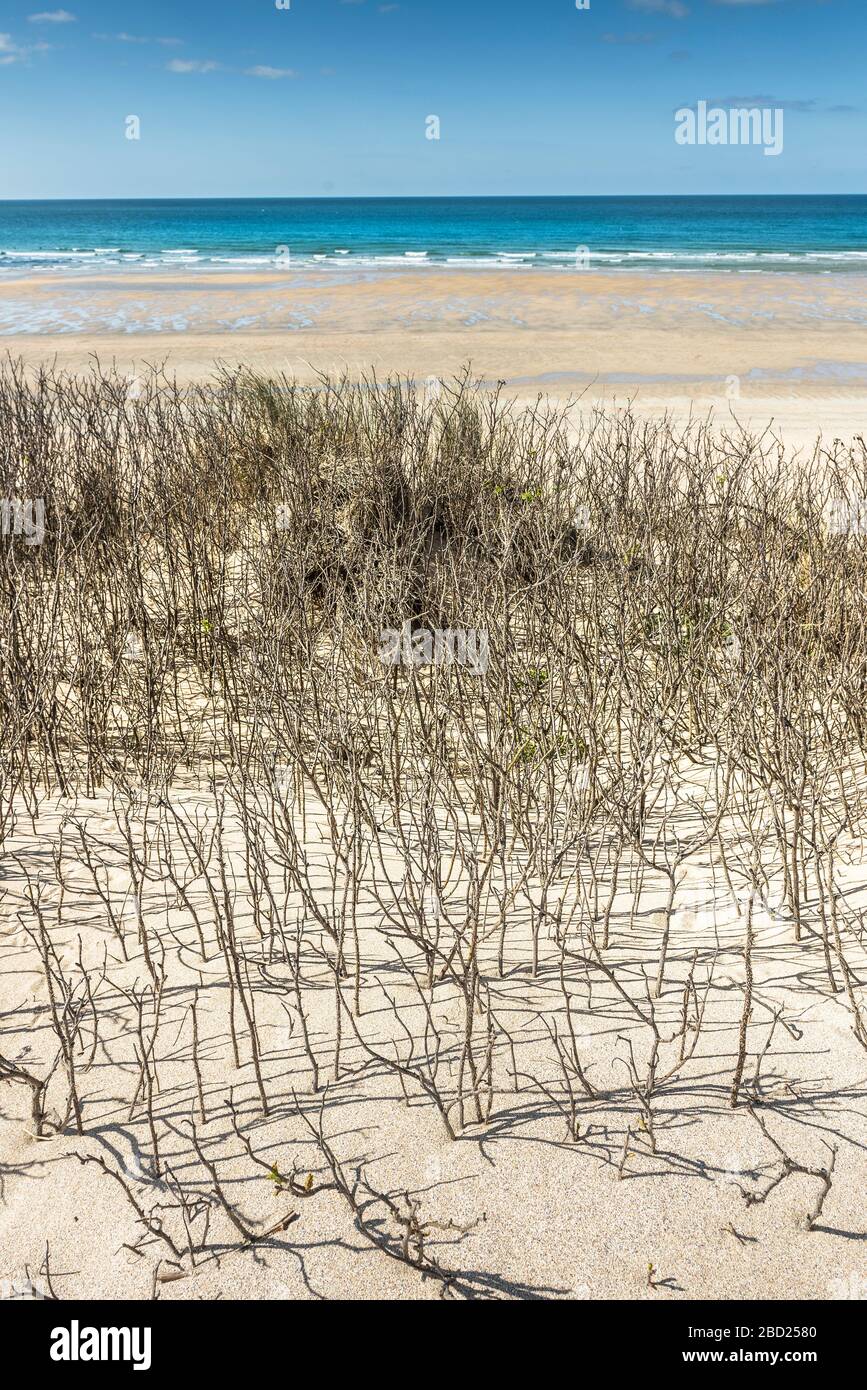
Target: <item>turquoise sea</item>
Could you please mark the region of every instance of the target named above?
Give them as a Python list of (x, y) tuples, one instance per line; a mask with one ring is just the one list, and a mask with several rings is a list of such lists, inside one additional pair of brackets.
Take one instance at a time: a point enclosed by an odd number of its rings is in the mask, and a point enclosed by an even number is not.
[(366, 272), (403, 266), (512, 266), (565, 272), (579, 268), (633, 268), (685, 272), (693, 270), (836, 272), (867, 269), (867, 195), (821, 196), (594, 197), (154, 200), (0, 202), (0, 276), (13, 277), (23, 272), (170, 266), (212, 270), (280, 266), (353, 266)]

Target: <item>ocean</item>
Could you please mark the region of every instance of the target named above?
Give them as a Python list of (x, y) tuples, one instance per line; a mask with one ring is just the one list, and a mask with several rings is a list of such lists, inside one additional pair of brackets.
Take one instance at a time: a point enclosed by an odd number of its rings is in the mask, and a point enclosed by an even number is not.
[(792, 271), (826, 273), (867, 269), (867, 195), (818, 195), (804, 196), (587, 197), (37, 201), (0, 201), (0, 275), (9, 278), (38, 269), (49, 272), (176, 266), (190, 269), (351, 266), (367, 272), (398, 267), (517, 267), (564, 272), (585, 268), (675, 271)]

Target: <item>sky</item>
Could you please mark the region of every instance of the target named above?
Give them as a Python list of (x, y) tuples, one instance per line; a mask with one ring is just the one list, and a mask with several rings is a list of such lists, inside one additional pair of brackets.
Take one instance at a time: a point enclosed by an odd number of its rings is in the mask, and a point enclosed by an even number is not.
[[(0, 2), (0, 198), (218, 197), (867, 192), (867, 0), (590, 0), (588, 9), (566, 0), (296, 0), (282, 9), (272, 0), (68, 1), (69, 8)], [(784, 110), (784, 144), (779, 157), (766, 157), (758, 146), (689, 146), (675, 142), (675, 111), (703, 100), (720, 106), (763, 105)]]

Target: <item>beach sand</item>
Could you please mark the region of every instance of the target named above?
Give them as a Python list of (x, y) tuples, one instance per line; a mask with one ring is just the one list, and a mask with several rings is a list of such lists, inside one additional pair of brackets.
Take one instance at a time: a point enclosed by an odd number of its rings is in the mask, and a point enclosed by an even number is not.
[(70, 371), (84, 370), (95, 357), (133, 378), (150, 364), (163, 363), (182, 380), (207, 380), (217, 360), (314, 382), (321, 373), (405, 373), (420, 380), (451, 377), (470, 365), (473, 376), (492, 385), (500, 381), (515, 400), (580, 396), (584, 404), (633, 405), (649, 415), (712, 416), (720, 428), (772, 429), (792, 448), (810, 448), (817, 438), (850, 440), (862, 431), (867, 390), (867, 277), (855, 275), (546, 272), (425, 268), (373, 275), (344, 272), (195, 273), (173, 270), (123, 275), (45, 275), (0, 283), (0, 326), (6, 350), (31, 365), (51, 361)]
[[(622, 998), (597, 975), (591, 998), (573, 987), (573, 1026), (596, 1100), (580, 1099), (581, 1136), (576, 1143), (533, 1079), (560, 1090), (543, 1019), (557, 1017), (557, 949), (544, 933), (539, 977), (529, 975), (529, 902), (519, 899), (511, 914), (507, 971), (492, 987), (493, 1007), (515, 1041), (515, 1053), (497, 1046), (492, 1119), (450, 1142), (430, 1099), (379, 1066), (361, 1074), (365, 1057), (345, 1021), (337, 1064), (335, 1001), (326, 970), (307, 969), (308, 1026), (328, 1087), (326, 1136), (350, 1177), (357, 1168), (379, 1191), (409, 1191), (434, 1223), (429, 1249), (473, 1297), (604, 1299), (863, 1299), (867, 1293), (863, 1195), (867, 1181), (866, 1055), (854, 1038), (844, 997), (823, 996), (822, 944), (814, 933), (796, 946), (790, 921), (763, 908), (754, 914), (754, 1004), (746, 1081), (761, 1067), (762, 1112), (772, 1136), (804, 1167), (823, 1168), (837, 1149), (833, 1184), (815, 1229), (806, 1229), (823, 1183), (800, 1172), (785, 1178), (763, 1203), (747, 1205), (744, 1192), (760, 1193), (780, 1170), (780, 1156), (745, 1109), (727, 1107), (743, 994), (743, 922), (713, 863), (700, 856), (680, 886), (668, 983), (659, 1007), (667, 1036), (676, 1034), (687, 962), (699, 953), (699, 991), (713, 957), (713, 980), (697, 1053), (654, 1099), (654, 1143), (642, 1125), (640, 1106), (625, 1087), (627, 1041), (643, 1069), (649, 1038)], [(51, 928), (59, 960), (69, 973), (79, 956), (96, 978), (106, 960), (111, 984), (99, 987), (102, 1020), (95, 1067), (84, 1069), (92, 1038), (86, 1027), (80, 1062), (87, 1134), (33, 1139), (26, 1087), (3, 1086), (0, 1137), (2, 1278), (21, 1288), (39, 1268), (48, 1242), (60, 1296), (149, 1298), (157, 1269), (184, 1274), (160, 1288), (160, 1298), (329, 1299), (420, 1299), (441, 1297), (441, 1284), (381, 1254), (360, 1236), (341, 1197), (322, 1188), (331, 1175), (290, 1101), (293, 1088), (315, 1121), (319, 1105), (301, 1041), (274, 994), (258, 990), (256, 1007), (270, 1117), (262, 1116), (242, 1026), (240, 1068), (232, 1065), (224, 962), (206, 924), (207, 959), (200, 957), (189, 915), (172, 907), (156, 874), (140, 900), (152, 941), (163, 940), (166, 972), (155, 1109), (165, 1179), (151, 1177), (151, 1142), (141, 1103), (129, 1109), (137, 1073), (134, 1010), (118, 991), (146, 983), (116, 819), (106, 798), (45, 805), (35, 833), (23, 817), (9, 847), (33, 873), (58, 841), (61, 819), (72, 816), (107, 850), (105, 887), (127, 925), (126, 962), (66, 832), (64, 926)], [(123, 1175), (144, 1210), (165, 1209), (167, 1229), (182, 1241), (165, 1174), (207, 1191), (207, 1174), (190, 1154), (189, 1117), (197, 1103), (191, 1067), (191, 1003), (195, 986), (207, 1123), (198, 1125), (201, 1144), (219, 1166), (222, 1187), (244, 1219), (260, 1231), (297, 1212), (289, 1231), (246, 1251), (223, 1212), (212, 1211), (209, 1252), (176, 1261), (157, 1240), (147, 1240), (117, 1182), (73, 1155), (96, 1154)], [(0, 918), (5, 1051), (41, 1074), (52, 1052), (46, 990), (33, 944), (20, 925), (22, 878), (13, 865)], [(630, 928), (628, 894), (619, 897), (608, 963), (641, 1001), (641, 971), (655, 968), (664, 893), (656, 875)], [(364, 889), (359, 904), (361, 942), (416, 1038), (425, 1032), (417, 995), (394, 971), (377, 905)], [(380, 987), (365, 985), (358, 1027), (385, 1054), (401, 1035)], [(243, 879), (243, 845), (234, 834), (227, 839), (239, 939), (255, 956), (258, 940)], [(311, 871), (327, 902), (332, 859), (325, 815), (311, 803), (306, 820)], [(314, 1176), (311, 1201), (274, 1190), (266, 1165)], [(214, 801), (191, 787), (173, 793), (174, 808), (189, 819), (214, 817)], [(224, 1101), (230, 1087), (244, 1128), (265, 1170), (253, 1164), (232, 1132)], [(841, 849), (854, 854), (851, 907), (865, 906), (861, 844), (847, 838)], [(441, 1025), (459, 1013), (453, 991), (439, 985), (434, 1012)], [(677, 1042), (662, 1047), (659, 1075), (677, 1061)], [(45, 875), (45, 909), (51, 921), (58, 888)], [(859, 975), (867, 962), (861, 950), (849, 958)], [(380, 1222), (387, 1213), (374, 1202), (367, 1215)], [(695, 913), (711, 892), (715, 910)], [(208, 901), (194, 891), (205, 924)], [(400, 884), (398, 855), (389, 868)]]
[[(647, 984), (659, 955), (666, 881), (649, 873), (636, 910), (622, 884), (612, 902), (612, 946), (606, 960), (629, 999), (598, 969), (570, 981), (580, 1054), (596, 1095), (580, 1099), (580, 1136), (571, 1136), (552, 1096), (563, 1097), (546, 1020), (563, 1019), (557, 945), (543, 930), (539, 972), (531, 975), (533, 922), (542, 920), (537, 882), (510, 906), (506, 971), (491, 970), (493, 1007), (515, 1046), (498, 1043), (490, 1119), (449, 1140), (430, 1096), (369, 1059), (342, 1018), (314, 924), (304, 978), (309, 1031), (328, 1091), (326, 1138), (342, 1164), (381, 1192), (411, 1194), (432, 1226), (429, 1247), (469, 1297), (620, 1299), (864, 1298), (867, 1293), (864, 1196), (867, 1174), (866, 1054), (854, 1036), (844, 994), (828, 995), (821, 937), (812, 924), (796, 946), (791, 919), (769, 907), (756, 911), (746, 1093), (760, 1098), (773, 1137), (802, 1168), (823, 1168), (836, 1148), (834, 1180), (814, 1230), (804, 1221), (823, 1189), (817, 1177), (793, 1171), (762, 1201), (747, 1203), (779, 1173), (780, 1155), (743, 1104), (729, 1106), (744, 995), (744, 918), (711, 857), (697, 855), (679, 885), (668, 976), (659, 1008), (666, 1040), (660, 1067), (678, 1073), (656, 1093), (651, 1135), (627, 1072), (628, 1046), (645, 1068), (650, 1040), (628, 999), (646, 1008)], [(18, 803), (0, 898), (0, 1009), (5, 1057), (43, 1077), (56, 1052), (24, 875), (39, 883), (61, 970), (79, 983), (78, 958), (99, 986), (99, 1037), (86, 1020), (79, 1043), (87, 1134), (34, 1137), (27, 1086), (0, 1086), (0, 1278), (8, 1295), (37, 1286), (47, 1246), (59, 1296), (149, 1298), (161, 1273), (163, 1299), (412, 1299), (441, 1297), (442, 1284), (385, 1255), (362, 1236), (292, 1101), (293, 1089), (313, 1123), (319, 1107), (299, 1029), (270, 987), (255, 992), (264, 1081), (273, 1112), (263, 1117), (243, 1026), (239, 1067), (232, 1060), (230, 997), (208, 897), (199, 881), (189, 891), (205, 926), (205, 950), (157, 863), (138, 897), (134, 892), (115, 806), (105, 797), (45, 803), (35, 826)], [(132, 378), (157, 362), (189, 381), (207, 381), (217, 360), (314, 381), (323, 371), (449, 377), (471, 362), (473, 373), (519, 399), (574, 396), (682, 416), (712, 412), (721, 428), (776, 429), (795, 448), (861, 431), (867, 379), (865, 281), (853, 277), (568, 275), (430, 272), (292, 286), (264, 276), (33, 280), (0, 289), (0, 320), (18, 306), (41, 306), (51, 331), (5, 337), (10, 354), (80, 372), (96, 357)], [(418, 1048), (429, 1041), (416, 992), (395, 966), (380, 901), (409, 874), (392, 826), (385, 872), (359, 890), (359, 933), (367, 969), (357, 1027), (382, 1054), (405, 1044), (383, 980)], [(190, 1259), (165, 1175), (208, 1196), (208, 1175), (190, 1150), (189, 1118), (196, 1105), (190, 1012), (197, 988), (205, 1118), (198, 1132), (235, 1210), (260, 1232), (295, 1213), (288, 1230), (247, 1249), (218, 1205), (212, 1205), (208, 1250)], [(149, 984), (140, 924), (166, 969), (154, 1109), (164, 1170), (160, 1180), (150, 1170), (154, 1144), (138, 1094), (134, 990)], [(311, 877), (327, 905), (338, 872), (321, 806), (295, 808)], [(230, 828), (226, 841), (238, 936), (254, 962), (262, 944), (245, 876), (244, 838)], [(157, 1239), (146, 1239), (120, 1186), (81, 1156), (104, 1158), (148, 1212), (163, 1210), (183, 1253), (174, 1263)], [(694, 1056), (677, 1069), (685, 981), (694, 958), (708, 1006)], [(851, 914), (867, 911), (863, 840), (847, 833), (837, 844)], [(215, 799), (199, 783), (171, 788), (172, 807), (193, 825), (214, 825)], [(78, 822), (106, 865), (102, 889), (124, 927), (121, 940), (74, 847)], [(436, 1017), (450, 1043), (460, 1038), (460, 1000), (447, 981), (437, 988)], [(269, 1166), (311, 1177), (310, 1201), (268, 1181)], [(246, 1155), (223, 1102), (231, 1089), (245, 1133), (265, 1169)], [(864, 940), (848, 946), (855, 977), (867, 977)], [(373, 1224), (389, 1221), (381, 1200), (364, 1208)], [(223, 316), (257, 320), (233, 332), (215, 316)], [(64, 1093), (60, 1071), (48, 1096), (52, 1108)], [(188, 327), (166, 332), (166, 314), (180, 315)], [(163, 845), (182, 857), (168, 820)], [(59, 303), (71, 329), (55, 332)], [(127, 332), (139, 319), (154, 331)]]

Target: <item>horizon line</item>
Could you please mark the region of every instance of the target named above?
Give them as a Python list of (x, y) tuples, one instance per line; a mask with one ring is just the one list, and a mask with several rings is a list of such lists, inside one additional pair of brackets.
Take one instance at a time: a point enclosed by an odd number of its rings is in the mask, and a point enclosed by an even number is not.
[(666, 192), (642, 193), (442, 194), (249, 194), (121, 196), (65, 196), (0, 198), (0, 204), (57, 203), (252, 202), (333, 202), (374, 201), (382, 202), (479, 201), (517, 201), (610, 199), (614, 200), (633, 199), (638, 200), (653, 199), (686, 200), (698, 198), (783, 200), (790, 198), (867, 198), (867, 190), (862, 191), (784, 192), (696, 192), (684, 193)]

